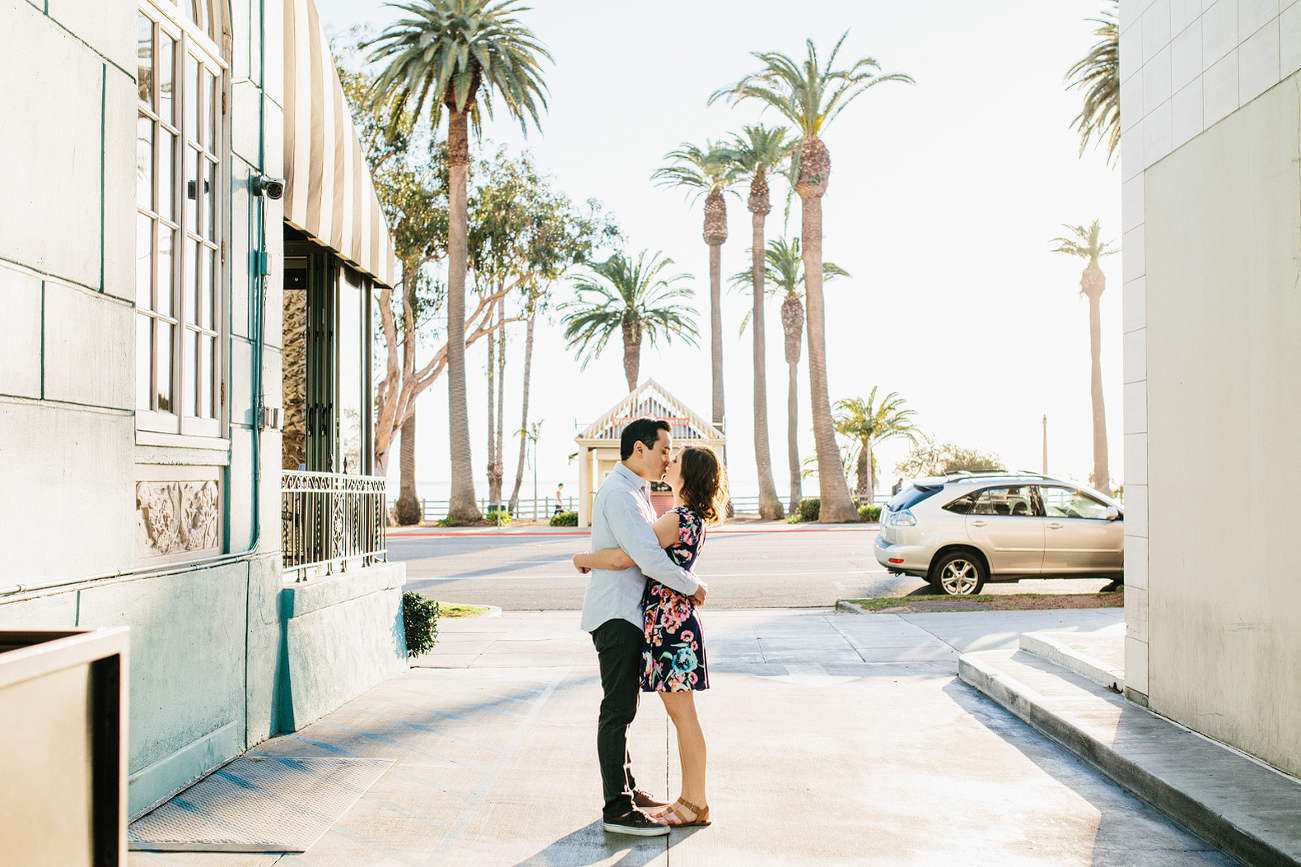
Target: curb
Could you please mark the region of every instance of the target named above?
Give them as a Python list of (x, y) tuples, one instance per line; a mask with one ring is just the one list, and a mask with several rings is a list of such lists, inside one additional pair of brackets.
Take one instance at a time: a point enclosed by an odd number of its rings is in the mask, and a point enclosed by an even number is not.
[(1018, 642), (1020, 649), (1081, 675), (1113, 692), (1124, 693), (1124, 673), (1109, 668), (1102, 662), (1052, 637), (1052, 633), (1021, 633)]
[(835, 607), (835, 611), (856, 614), (866, 614), (870, 612), (853, 603), (846, 600), (837, 600)]
[[(967, 653), (959, 657), (958, 674), (960, 678), (1045, 735), (1051, 738), (1186, 828), (1245, 864), (1290, 867), (1301, 867), (1301, 861), (1234, 823), (1204, 803), (1178, 789), (1045, 708), (1042, 695), (980, 659), (980, 653)], [(1134, 713), (1152, 713), (1135, 704)]]

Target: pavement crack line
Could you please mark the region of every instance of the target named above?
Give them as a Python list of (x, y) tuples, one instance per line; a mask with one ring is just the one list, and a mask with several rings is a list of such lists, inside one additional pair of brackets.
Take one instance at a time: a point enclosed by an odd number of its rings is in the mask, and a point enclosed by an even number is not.
[(567, 667), (558, 674), (533, 703), (525, 718), (479, 782), (454, 822), (440, 840), (434, 851), (424, 863), (424, 867), (433, 867), (444, 862), (484, 802), (549, 698), (568, 675), (571, 669)]

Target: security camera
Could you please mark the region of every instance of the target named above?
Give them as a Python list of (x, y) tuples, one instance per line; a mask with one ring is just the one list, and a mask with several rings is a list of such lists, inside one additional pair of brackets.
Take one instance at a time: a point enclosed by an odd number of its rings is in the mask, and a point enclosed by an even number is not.
[(251, 183), (251, 189), (255, 196), (264, 196), (277, 201), (282, 198), (284, 194), (286, 181), (282, 178), (274, 178), (262, 176), (256, 176)]

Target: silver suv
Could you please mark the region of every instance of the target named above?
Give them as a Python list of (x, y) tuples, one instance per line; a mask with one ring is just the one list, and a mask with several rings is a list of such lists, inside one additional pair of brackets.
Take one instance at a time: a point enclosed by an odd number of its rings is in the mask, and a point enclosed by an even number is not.
[(882, 511), (874, 552), (879, 563), (892, 573), (913, 575), (927, 579), (936, 589), (950, 595), (978, 594), (987, 581), (1000, 582), (1039, 577), (1105, 577), (1123, 583), (1123, 506), (1111, 498), (1074, 483), (1045, 476), (1019, 473), (963, 474), (921, 479), (894, 497)]

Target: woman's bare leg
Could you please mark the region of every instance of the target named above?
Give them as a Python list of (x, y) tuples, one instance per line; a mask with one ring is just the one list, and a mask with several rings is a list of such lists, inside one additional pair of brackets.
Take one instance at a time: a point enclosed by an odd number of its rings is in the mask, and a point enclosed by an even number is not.
[(697, 714), (692, 691), (659, 693), (668, 714), (674, 723), (677, 734), (682, 773), (681, 799), (702, 808), (708, 805), (706, 790), (706, 743)]

